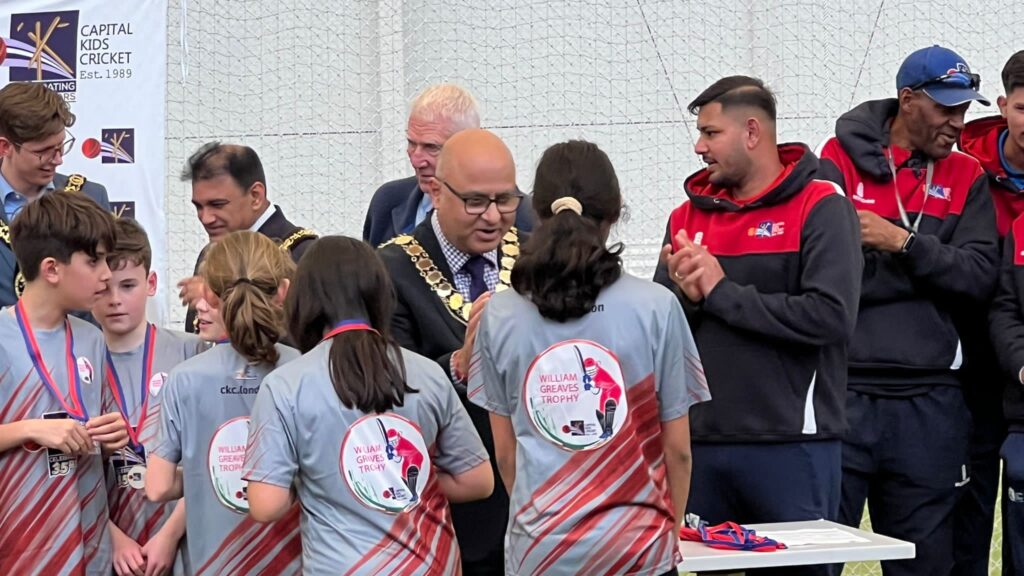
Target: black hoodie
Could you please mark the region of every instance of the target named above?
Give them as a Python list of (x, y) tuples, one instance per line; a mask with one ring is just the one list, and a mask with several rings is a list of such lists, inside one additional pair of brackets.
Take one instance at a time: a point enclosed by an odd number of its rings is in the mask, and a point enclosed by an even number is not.
[(868, 393), (899, 396), (920, 393), (935, 385), (959, 385), (956, 372), (963, 362), (963, 351), (953, 312), (988, 301), (995, 283), (999, 250), (992, 202), (986, 176), (976, 159), (956, 151), (935, 163), (931, 187), (925, 191), (927, 157), (892, 146), (898, 176), (896, 184), (888, 164), (889, 128), (898, 108), (896, 99), (865, 102), (844, 115), (836, 122), (836, 136), (823, 143), (821, 174), (844, 186), (857, 210), (871, 211), (902, 227), (895, 194), (897, 187), (911, 225), (923, 210), (915, 241), (906, 254), (885, 252), (864, 247), (865, 264), (857, 328), (850, 346), (850, 388)]
[[(970, 308), (958, 319), (966, 354), (964, 377), (965, 387), (965, 397), (975, 420), (985, 419), (999, 427), (1002, 418), (1006, 380), (1003, 376), (995, 347), (996, 341), (990, 338), (989, 313), (991, 302), (984, 305)], [(1005, 239), (1015, 219), (1024, 212), (1024, 191), (1009, 178), (1003, 166), (1000, 153), (1000, 137), (1007, 129), (1006, 119), (997, 115), (974, 120), (965, 126), (958, 143), (960, 150), (978, 160), (987, 175), (996, 215), (996, 226), (1000, 239)], [(1020, 387), (1015, 370), (1009, 385)]]
[(1011, 431), (1024, 433), (1024, 387), (1019, 376), (1024, 366), (1024, 215), (1014, 222), (1006, 239), (998, 287), (990, 315), (990, 332), (1001, 366), (1011, 377), (1005, 384), (1003, 392), (1003, 415)]
[(735, 202), (728, 191), (710, 185), (706, 169), (688, 178), (684, 187), (689, 199), (673, 211), (669, 219), (666, 242), (671, 242), (678, 230), (686, 229), (693, 239), (717, 257), (726, 275), (702, 303), (689, 302), (670, 280), (664, 263), (657, 270), (654, 280), (676, 291), (685, 309), (698, 346), (713, 400), (690, 408), (691, 433), (695, 441), (722, 442), (799, 441), (840, 437), (845, 429), (846, 345), (854, 325), (862, 266), (857, 222), (851, 207), (833, 183), (815, 179), (819, 160), (803, 145), (791, 144), (778, 147), (784, 173), (761, 194), (745, 202)]

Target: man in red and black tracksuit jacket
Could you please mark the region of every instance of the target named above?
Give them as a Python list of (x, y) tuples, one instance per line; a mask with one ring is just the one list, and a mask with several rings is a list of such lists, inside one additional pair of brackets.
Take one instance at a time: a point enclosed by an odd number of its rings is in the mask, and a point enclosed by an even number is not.
[(991, 296), (998, 264), (998, 243), (987, 177), (975, 158), (951, 150), (964, 125), (964, 114), (972, 101), (988, 102), (976, 91), (979, 80), (957, 54), (936, 46), (916, 51), (906, 58), (897, 75), (898, 98), (862, 103), (836, 121), (836, 135), (821, 146), (822, 171), (844, 187), (860, 218), (865, 264), (857, 327), (849, 349), (848, 433), (844, 439), (841, 522), (857, 527), (867, 499), (874, 531), (916, 543), (916, 560), (882, 562), (884, 574), (948, 574), (954, 565), (953, 511), (964, 485), (969, 482), (968, 449), (970, 422), (959, 377), (965, 350), (954, 312), (986, 303)]
[[(1024, 572), (1024, 381), (1020, 378), (1024, 364), (1024, 224), (1024, 158), (1024, 50), (1011, 56), (1001, 73), (1006, 95), (997, 100), (1002, 115), (978, 120), (968, 124), (961, 139), (961, 149), (979, 159), (989, 176), (1000, 235), (1006, 237), (999, 283), (991, 311), (990, 324), (991, 341), (1004, 371), (992, 380), (986, 380), (973, 408), (977, 452), (983, 457), (986, 471), (985, 492), (977, 498), (987, 516), (982, 517), (977, 505), (976, 522), (966, 527), (977, 530), (987, 520), (983, 552), (979, 543), (972, 570), (959, 573), (982, 574), (987, 571), (988, 541), (991, 532), (995, 495), (998, 490), (999, 454), (1003, 459), (1003, 574), (1019, 574)], [(967, 502), (961, 502), (959, 513)], [(974, 478), (979, 477), (975, 467)]]
[[(713, 524), (729, 521), (748, 523), (837, 518), (841, 473), (841, 437), (845, 428), (846, 346), (855, 322), (862, 263), (855, 213), (835, 183), (817, 179), (818, 160), (804, 144), (776, 144), (774, 96), (756, 78), (726, 77), (710, 87), (690, 105), (691, 111), (699, 110), (697, 152), (709, 166), (688, 178), (684, 188), (689, 199), (670, 214), (665, 249), (654, 280), (677, 292), (696, 340), (713, 400), (690, 409), (693, 462), (688, 510)], [(786, 568), (784, 574), (825, 574), (825, 567)]]

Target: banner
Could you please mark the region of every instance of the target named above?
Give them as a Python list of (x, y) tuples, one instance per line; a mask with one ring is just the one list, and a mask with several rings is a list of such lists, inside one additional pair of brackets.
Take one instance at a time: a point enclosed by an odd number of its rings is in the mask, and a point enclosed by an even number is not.
[(174, 286), (167, 286), (167, 228), (164, 209), (167, 0), (2, 0), (3, 9), (0, 13), (0, 86), (17, 81), (42, 82), (65, 97), (77, 119), (68, 132), (76, 140), (73, 148), (57, 171), (63, 174), (79, 174), (106, 187), (114, 214), (137, 219), (148, 233), (153, 250), (153, 269), (157, 271), (160, 287), (157, 297), (150, 299), (150, 319), (163, 326), (166, 322), (166, 292)]

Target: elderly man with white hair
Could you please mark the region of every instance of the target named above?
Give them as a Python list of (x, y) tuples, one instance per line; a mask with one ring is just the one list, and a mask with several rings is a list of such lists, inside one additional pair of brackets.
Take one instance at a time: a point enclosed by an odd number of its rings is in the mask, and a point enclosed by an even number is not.
[[(406, 131), (407, 153), (416, 175), (385, 183), (373, 195), (366, 215), (362, 239), (375, 246), (401, 234), (408, 234), (424, 220), (433, 207), (428, 191), (434, 175), (437, 159), (444, 144), (452, 135), (462, 130), (481, 127), (477, 101), (468, 91), (454, 84), (437, 84), (424, 89), (412, 102)], [(516, 227), (521, 231), (529, 231), (532, 227), (529, 202), (522, 202), (516, 216)]]

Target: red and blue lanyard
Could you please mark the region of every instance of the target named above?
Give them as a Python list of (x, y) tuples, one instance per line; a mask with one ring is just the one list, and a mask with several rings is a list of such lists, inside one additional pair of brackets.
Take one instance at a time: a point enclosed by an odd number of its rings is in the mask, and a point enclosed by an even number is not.
[(81, 380), (74, 351), (74, 341), (70, 321), (65, 317), (66, 358), (69, 386), (70, 405), (65, 399), (53, 377), (46, 365), (39, 345), (24, 308), (23, 301), (19, 300), (15, 308), (15, 314), (27, 350), (37, 374), (44, 384), (59, 402), (66, 413), (72, 418), (84, 423), (89, 419), (88, 411), (82, 399), (81, 386)]
[(130, 412), (127, 405), (127, 401), (121, 381), (114, 365), (113, 359), (109, 351), (106, 352), (106, 374), (115, 400), (125, 422), (131, 443), (135, 447), (142, 446), (139, 437), (147, 416), (149, 395), (148, 384), (152, 376), (152, 372), (156, 335), (156, 327), (148, 323), (144, 342), (140, 388), (141, 407), (139, 419), (135, 427), (130, 424)]
[(346, 319), (335, 324), (334, 328), (323, 337), (322, 342), (343, 333), (353, 331), (367, 331), (379, 334), (379, 332), (371, 327), (364, 319)]

